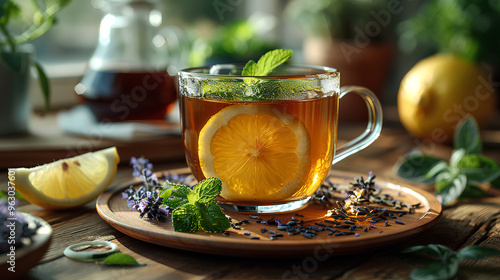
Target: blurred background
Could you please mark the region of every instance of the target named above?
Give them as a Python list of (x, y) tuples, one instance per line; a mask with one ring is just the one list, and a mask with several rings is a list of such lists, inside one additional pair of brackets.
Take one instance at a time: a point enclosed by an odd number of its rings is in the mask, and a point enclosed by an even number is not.
[[(286, 0), (217, 0), (209, 1), (191, 0), (177, 1), (158, 1), (157, 7), (163, 14), (162, 25), (180, 28), (183, 47), (183, 55), (174, 62), (178, 68), (204, 65), (222, 62), (243, 62), (260, 57), (265, 51), (276, 48), (294, 49), (293, 63), (303, 63), (334, 66), (341, 70), (343, 84), (355, 83), (369, 87), (380, 96), (384, 104), (395, 105), (397, 92), (402, 77), (418, 60), (436, 51), (436, 45), (426, 43), (414, 33), (418, 30), (404, 30), (405, 21), (417, 15), (419, 10), (428, 1), (330, 0), (300, 1)], [(99, 25), (104, 13), (101, 9), (102, 1), (72, 1), (57, 14), (55, 24), (45, 35), (34, 41), (38, 60), (45, 66), (52, 85), (52, 109), (66, 108), (76, 103), (73, 87), (79, 82), (96, 47), (99, 34)], [(32, 83), (32, 100), (37, 111), (44, 107), (39, 87), (36, 83)]]
[[(155, 45), (158, 53), (151, 63), (161, 62), (173, 77), (178, 69), (230, 62), (246, 62), (251, 59), (256, 60), (267, 51), (278, 48), (293, 49), (292, 63), (330, 66), (341, 70), (341, 85), (356, 84), (373, 90), (383, 104), (385, 117), (397, 124), (401, 123), (417, 138), (435, 138), (430, 133), (444, 121), (450, 132), (455, 123), (446, 118), (450, 104), (469, 107), (481, 125), (491, 119), (494, 111), (488, 104), (495, 104), (496, 95), (492, 89), (499, 86), (500, 38), (497, 31), (500, 26), (500, 2), (491, 0), (422, 0), (416, 1), (388, 0), (251, 0), (179, 0), (144, 1), (154, 3), (154, 8), (143, 15), (145, 23), (162, 30), (162, 35), (146, 41)], [(50, 80), (51, 94), (50, 109), (55, 112), (74, 107), (79, 101), (75, 91), (97, 56), (97, 62), (111, 58), (120, 49), (122, 59), (130, 59), (125, 50), (134, 42), (140, 42), (142, 26), (131, 24), (133, 30), (125, 41), (116, 43), (105, 52), (96, 50), (100, 37), (109, 39), (107, 32), (99, 29), (112, 2), (128, 2), (102, 0), (80, 1), (56, 0), (37, 0), (32, 3), (64, 3), (62, 9), (58, 10), (53, 25), (47, 32), (30, 43), (34, 46), (37, 59), (44, 67)], [(419, 101), (398, 105), (398, 94), (416, 101), (413, 90), (417, 90), (414, 83), (401, 92), (401, 81), (420, 60), (434, 56), (432, 63), (411, 74), (420, 79), (418, 84), (424, 86), (424, 77), (438, 73), (444, 73), (444, 77), (433, 76), (435, 81), (451, 86), (446, 90), (431, 87), (418, 95)], [(342, 99), (340, 114), (342, 120), (366, 121), (365, 105), (355, 97), (348, 96)], [(441, 108), (433, 108), (436, 120), (429, 121), (425, 132), (417, 131), (430, 116), (416, 122), (409, 112), (421, 110), (430, 97), (441, 101)], [(45, 106), (39, 83), (31, 82), (29, 97), (35, 112), (41, 112)], [(31, 16), (36, 26), (38, 14), (25, 11), (24, 0), (19, 2), (21, 12)], [(482, 87), (488, 89), (489, 99), (484, 99), (473, 90)], [(135, 1), (130, 11), (130, 17), (140, 15), (136, 10), (142, 1)], [(437, 53), (450, 53), (456, 56), (445, 65), (446, 58)], [(138, 56), (132, 63), (140, 63), (145, 60)], [(470, 74), (478, 68), (486, 74)], [(464, 115), (457, 106), (452, 113)], [(463, 70), (455, 71), (457, 63), (463, 66)], [(408, 122), (401, 117), (406, 113)], [(123, 40), (128, 34), (121, 34)]]

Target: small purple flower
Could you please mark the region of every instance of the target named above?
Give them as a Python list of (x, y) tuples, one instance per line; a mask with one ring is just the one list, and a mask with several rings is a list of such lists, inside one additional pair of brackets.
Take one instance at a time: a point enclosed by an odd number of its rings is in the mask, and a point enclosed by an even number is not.
[(135, 177), (139, 177), (140, 175), (140, 171), (134, 167), (134, 171), (132, 172), (132, 176)]
[(149, 203), (148, 202), (143, 200), (144, 201), (140, 201), (138, 204), (138, 207), (137, 208), (141, 213), (144, 212), (147, 207)]
[(137, 163), (138, 162), (136, 157), (134, 156), (132, 156), (130, 160), (130, 165), (136, 165)]
[(128, 199), (127, 204), (130, 210), (136, 210), (136, 209), (135, 205), (136, 207), (135, 201), (131, 200), (129, 200)]
[(140, 165), (144, 167), (147, 166), (148, 162), (149, 164), (149, 160), (143, 157), (141, 157), (137, 159), (137, 161)]

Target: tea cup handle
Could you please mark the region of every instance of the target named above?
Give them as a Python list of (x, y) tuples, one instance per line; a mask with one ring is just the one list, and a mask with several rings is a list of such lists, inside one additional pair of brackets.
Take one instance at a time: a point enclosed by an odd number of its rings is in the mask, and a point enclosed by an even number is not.
[(373, 92), (366, 88), (358, 86), (343, 86), (340, 90), (339, 100), (340, 99), (347, 94), (353, 92), (358, 94), (366, 103), (368, 111), (368, 123), (366, 129), (362, 134), (338, 148), (332, 162), (334, 164), (347, 157), (367, 147), (377, 139), (381, 132), (383, 120), (382, 107), (380, 102)]

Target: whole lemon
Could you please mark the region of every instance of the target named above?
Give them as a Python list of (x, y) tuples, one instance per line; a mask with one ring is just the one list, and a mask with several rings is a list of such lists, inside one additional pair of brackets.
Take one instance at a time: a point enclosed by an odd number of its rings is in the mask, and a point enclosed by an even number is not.
[(486, 125), (495, 110), (496, 97), (491, 78), (478, 65), (451, 54), (437, 54), (419, 61), (404, 77), (400, 85), (397, 102), (399, 117), (402, 124), (412, 136), (421, 139), (429, 139), (437, 143), (448, 143), (452, 142), (455, 126), (460, 120), (470, 114), (475, 118), (480, 127)]

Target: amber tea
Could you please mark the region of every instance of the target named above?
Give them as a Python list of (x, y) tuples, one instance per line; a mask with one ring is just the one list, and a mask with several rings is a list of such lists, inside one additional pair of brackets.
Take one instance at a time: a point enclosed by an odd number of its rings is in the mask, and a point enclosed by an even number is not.
[[(292, 74), (286, 75), (279, 74), (274, 76), (253, 78), (230, 75), (211, 74), (209, 68), (202, 68), (180, 71), (179, 76), (181, 126), (187, 162), (197, 180), (212, 177), (221, 179), (223, 186), (219, 203), (225, 208), (241, 211), (272, 212), (289, 211), (302, 207), (319, 187), (327, 176), (335, 159), (337, 136), (337, 129), (340, 92), (338, 71), (332, 68), (283, 66), (281, 70)], [(360, 145), (353, 142), (343, 153), (343, 157), (358, 150)], [(299, 74), (307, 71), (307, 75)], [(218, 66), (224, 68), (228, 65)]]

